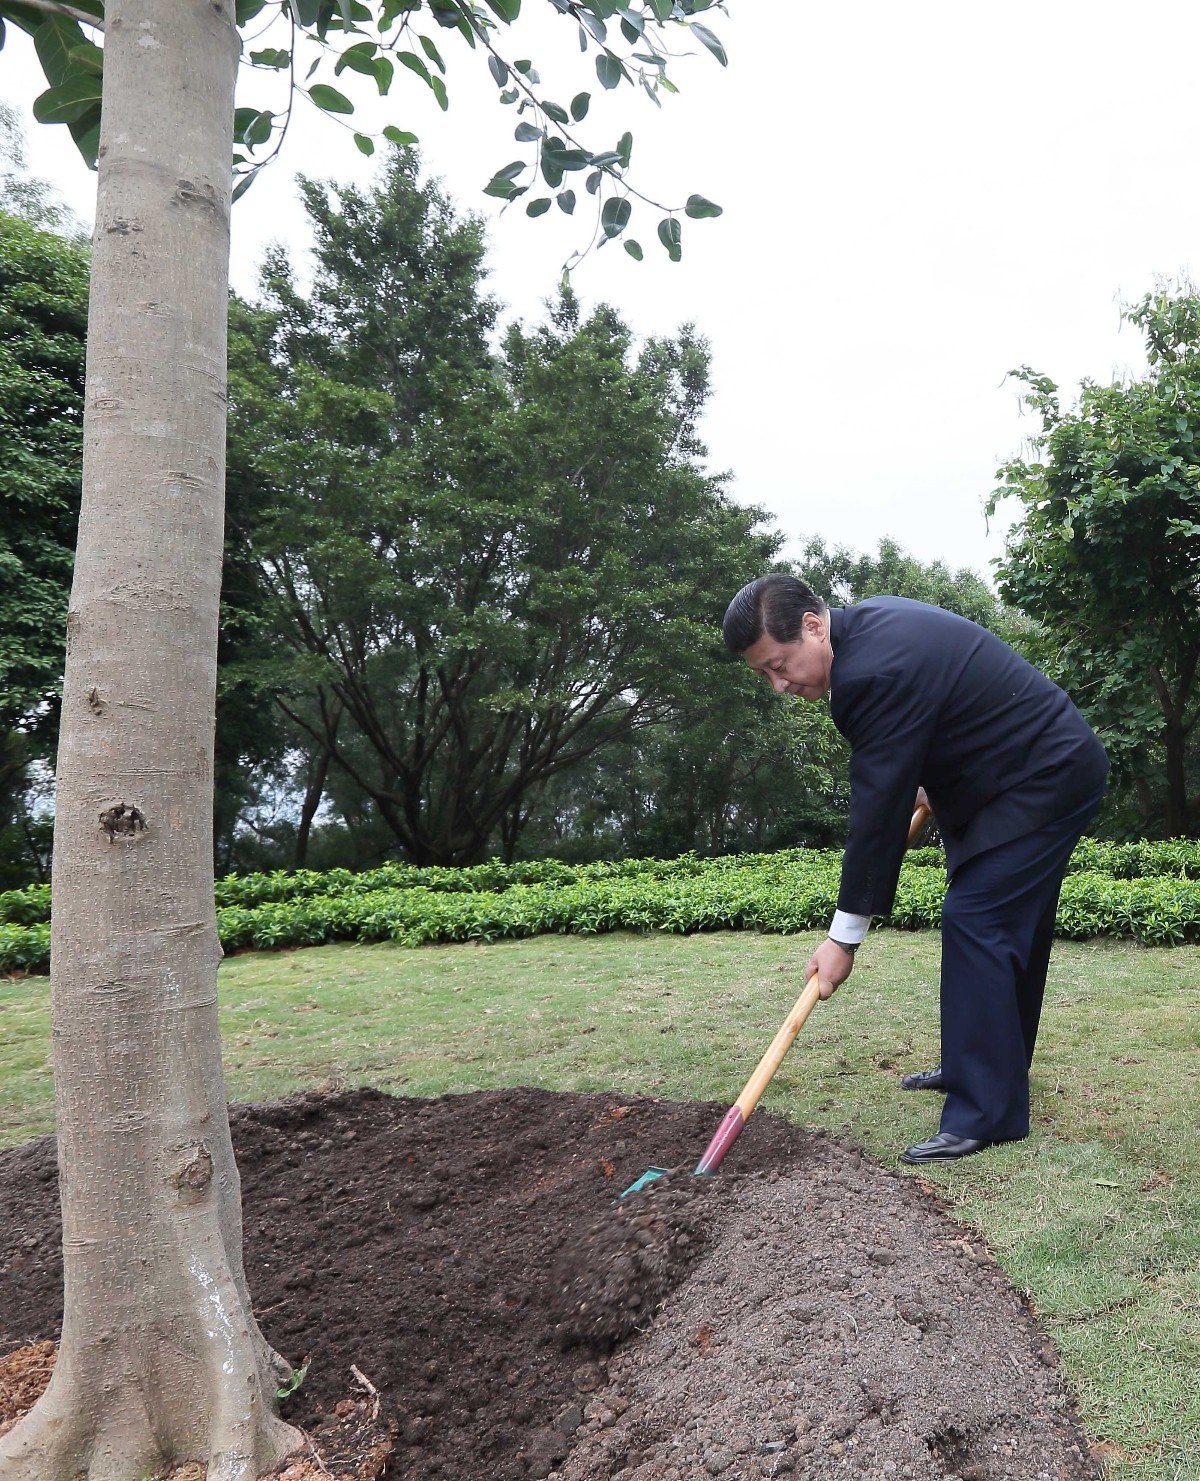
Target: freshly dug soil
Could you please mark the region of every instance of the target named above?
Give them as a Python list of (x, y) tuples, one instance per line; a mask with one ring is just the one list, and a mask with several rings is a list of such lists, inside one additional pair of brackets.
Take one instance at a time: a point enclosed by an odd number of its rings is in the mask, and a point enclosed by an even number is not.
[[(686, 1169), (698, 1157), (725, 1107), (641, 1098), (518, 1090), (414, 1101), (366, 1090), (234, 1108), (233, 1133), (243, 1184), (246, 1267), (263, 1333), (294, 1365), (311, 1358), (307, 1380), (285, 1409), (329, 1457), (350, 1453), (377, 1407), (378, 1460), (332, 1474), (485, 1481), (557, 1476), (568, 1481), (700, 1481), (711, 1476), (888, 1477), (972, 1481), (1090, 1481), (1100, 1476), (1057, 1370), (1056, 1354), (977, 1238), (949, 1218), (925, 1185), (882, 1168), (857, 1150), (759, 1112), (717, 1180), (695, 1180), (683, 1171), (618, 1205), (616, 1195), (652, 1164)], [(61, 1256), (53, 1138), (0, 1153), (0, 1354), (26, 1348), (41, 1371), (61, 1322)], [(0, 1425), (5, 1394), (33, 1395), (0, 1378)]]

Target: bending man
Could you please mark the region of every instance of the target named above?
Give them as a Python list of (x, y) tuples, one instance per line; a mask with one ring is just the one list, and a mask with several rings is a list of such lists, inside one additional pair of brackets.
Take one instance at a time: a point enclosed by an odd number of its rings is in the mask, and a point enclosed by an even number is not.
[(944, 838), (949, 882), (942, 914), (941, 1069), (917, 1080), (946, 1091), (940, 1132), (902, 1154), (909, 1163), (949, 1162), (997, 1143), (1024, 1138), (1029, 1130), (1028, 1070), (1037, 1034), (1060, 886), (1072, 850), (1100, 806), (1109, 765), (1103, 748), (1068, 696), (993, 633), (940, 608), (900, 598), (878, 597), (832, 610), (805, 584), (790, 576), (772, 573), (741, 589), (723, 619), (725, 641), (778, 691), (817, 701), (828, 693), (833, 721), (852, 747), (850, 815), (837, 908), (828, 935), (804, 970), (818, 972), (825, 999), (851, 974), (855, 952), (874, 916), (891, 910), (917, 790), (924, 787)]

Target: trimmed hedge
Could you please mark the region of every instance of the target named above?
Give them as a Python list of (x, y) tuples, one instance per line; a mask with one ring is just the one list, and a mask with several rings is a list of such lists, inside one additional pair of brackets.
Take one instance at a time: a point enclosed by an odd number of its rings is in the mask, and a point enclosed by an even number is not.
[[(359, 873), (344, 869), (325, 871), (283, 871), (226, 877), (216, 882), (216, 906), (253, 909), (266, 903), (416, 889), (442, 893), (501, 892), (520, 885), (563, 886), (592, 881), (643, 879), (666, 880), (757, 868), (772, 868), (840, 859), (840, 852), (796, 849), (767, 853), (703, 859), (691, 853), (672, 859), (636, 859), (569, 865), (551, 859), (508, 865), (496, 860), (469, 868), (425, 867), (395, 863)], [(1132, 880), (1165, 877), (1200, 880), (1200, 842), (1183, 839), (1115, 844), (1084, 838), (1073, 852), (1068, 871)], [(50, 920), (50, 886), (40, 884), (21, 891), (0, 892), (0, 924), (32, 925)], [(906, 867), (943, 867), (942, 850), (932, 847), (913, 850), (906, 856)]]
[[(217, 918), (221, 943), (227, 951), (306, 946), (341, 940), (394, 941), (408, 945), (469, 940), (488, 941), (547, 933), (589, 934), (617, 930), (656, 930), (679, 933), (726, 929), (788, 933), (822, 928), (835, 908), (841, 855), (828, 851), (789, 850), (777, 854), (698, 860), (694, 855), (671, 861), (648, 860), (573, 867), (549, 862), (519, 866), (485, 865), (473, 870), (419, 870), (399, 865), (358, 875), (343, 871), (252, 876), (220, 881)], [(1200, 940), (1200, 880), (1187, 872), (1196, 845), (1097, 845), (1085, 840), (1083, 857), (1131, 868), (1129, 849), (1142, 850), (1144, 862), (1168, 862), (1172, 872), (1134, 879), (1096, 870), (1074, 870), (1063, 883), (1056, 933), (1078, 940), (1105, 934), (1158, 945)], [(904, 930), (938, 926), (945, 884), (939, 850), (915, 850), (905, 862), (892, 912), (884, 923)], [(45, 971), (49, 958), (49, 927), (44, 921), (10, 922), (0, 925), (0, 971)]]

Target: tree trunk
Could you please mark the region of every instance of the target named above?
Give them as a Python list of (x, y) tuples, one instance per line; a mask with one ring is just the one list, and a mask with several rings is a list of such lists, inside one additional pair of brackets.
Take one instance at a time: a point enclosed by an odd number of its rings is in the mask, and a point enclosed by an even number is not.
[(247, 1481), (278, 1464), (301, 1438), (278, 1418), (274, 1393), (286, 1364), (266, 1345), (253, 1318), (242, 1265), (239, 1184), (230, 1144), (216, 1011), (217, 941), (212, 879), (212, 785), (217, 623), (222, 550), (227, 276), (233, 94), (239, 44), (230, 0), (109, 0), (105, 7), (104, 105), (89, 326), (83, 500), (71, 604), (57, 784), (52, 943), (52, 1001), (60, 1187), (64, 1221), (65, 1319), (52, 1385), (28, 1417), (0, 1442), (1, 1481), (133, 1481), (171, 1463), (201, 1462), (210, 1481)]
[(1186, 765), (1187, 755), (1187, 734), (1183, 725), (1176, 719), (1168, 719), (1164, 732), (1166, 794), (1165, 815), (1165, 835), (1170, 838), (1186, 836), (1188, 830), (1188, 814)]
[(323, 798), (331, 757), (330, 751), (327, 747), (319, 750), (309, 768), (306, 787), (297, 830), (294, 853), (293, 867), (298, 870), (306, 867), (308, 847), (312, 825)]

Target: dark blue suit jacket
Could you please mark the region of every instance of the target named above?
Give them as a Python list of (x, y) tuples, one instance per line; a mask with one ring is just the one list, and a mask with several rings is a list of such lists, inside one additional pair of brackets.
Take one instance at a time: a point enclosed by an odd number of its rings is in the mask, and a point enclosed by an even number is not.
[(850, 817), (838, 903), (840, 910), (862, 915), (887, 913), (893, 901), (917, 786), (925, 786), (945, 843), (949, 875), (975, 854), (1022, 836), (1074, 811), (1101, 791), (1109, 767), (1105, 751), (1069, 697), (993, 633), (943, 609), (901, 598), (878, 597), (829, 613), (833, 660), (830, 697), (832, 718), (852, 748)]

